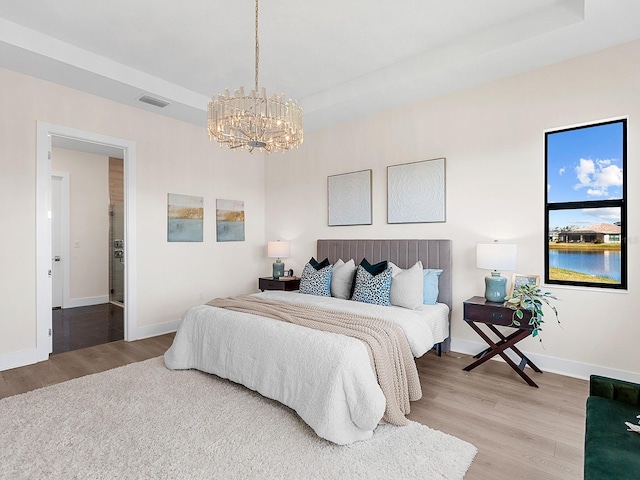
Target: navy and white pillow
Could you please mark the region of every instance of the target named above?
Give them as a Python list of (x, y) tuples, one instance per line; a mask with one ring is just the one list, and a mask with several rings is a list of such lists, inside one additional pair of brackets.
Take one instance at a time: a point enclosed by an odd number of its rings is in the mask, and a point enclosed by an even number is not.
[(313, 257), (311, 257), (308, 263), (313, 266), (315, 270), (319, 270), (331, 264), (328, 259), (329, 258), (326, 258), (320, 262), (319, 262)]
[[(369, 273), (374, 276), (379, 274), (383, 272), (387, 269), (388, 265), (388, 261), (383, 261), (372, 265), (368, 262), (366, 258), (363, 258), (359, 265), (363, 268)], [(356, 283), (357, 270), (355, 270), (349, 298), (353, 299), (353, 294), (355, 289)]]
[(313, 264), (311, 261), (306, 264), (303, 270), (301, 277), (299, 289), (299, 293), (321, 296), (331, 296), (332, 265), (330, 264), (323, 266), (324, 261), (319, 263), (312, 258)]
[(371, 274), (361, 265), (359, 265), (356, 272), (355, 286), (351, 300), (367, 303), (386, 306), (390, 306), (390, 294), (392, 279), (392, 268), (387, 268), (376, 275)]
[(373, 265), (368, 262), (364, 257), (360, 264), (363, 268), (374, 276), (385, 271), (388, 266), (388, 261), (382, 261)]

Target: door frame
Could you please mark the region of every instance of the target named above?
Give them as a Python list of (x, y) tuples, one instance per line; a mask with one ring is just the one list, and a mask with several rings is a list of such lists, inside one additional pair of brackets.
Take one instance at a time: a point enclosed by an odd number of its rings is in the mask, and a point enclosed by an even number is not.
[(52, 351), (52, 328), (51, 233), (51, 163), (52, 137), (59, 137), (68, 140), (121, 149), (123, 151), (124, 177), (125, 244), (128, 247), (125, 252), (125, 280), (124, 335), (126, 341), (135, 340), (137, 329), (137, 293), (136, 280), (137, 276), (136, 245), (136, 142), (45, 122), (37, 121), (36, 170), (36, 351), (37, 361), (46, 360)]

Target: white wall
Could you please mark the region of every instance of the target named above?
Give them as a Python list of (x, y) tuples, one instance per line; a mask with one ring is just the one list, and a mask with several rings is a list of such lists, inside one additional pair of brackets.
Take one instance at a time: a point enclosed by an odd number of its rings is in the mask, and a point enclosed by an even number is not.
[[(482, 293), (484, 272), (475, 268), (475, 243), (495, 239), (517, 242), (519, 250), (518, 273), (543, 274), (544, 263), (543, 206), (544, 161), (543, 130), (628, 114), (629, 291), (624, 293), (555, 287), (563, 328), (548, 322), (543, 333), (546, 349), (529, 339), (522, 348), (537, 355), (542, 367), (583, 376), (593, 371), (613, 372), (640, 380), (640, 324), (634, 315), (640, 306), (638, 262), (640, 258), (638, 217), (633, 215), (640, 203), (638, 158), (640, 150), (639, 106), (637, 88), (640, 84), (639, 41), (539, 70), (317, 132), (306, 132), (305, 143), (299, 150), (266, 157), (221, 149), (209, 142), (204, 129), (0, 68), (0, 196), (3, 231), (0, 247), (5, 255), (0, 283), (3, 307), (0, 317), (0, 357), (35, 348), (36, 330), (35, 272), (36, 120), (136, 141), (137, 255), (138, 326), (154, 328), (177, 320), (188, 307), (211, 298), (256, 290), (257, 277), (269, 273), (271, 261), (265, 258), (266, 240), (292, 239), (292, 257), (285, 262), (298, 273), (314, 251), (316, 238), (452, 238), (454, 247), (454, 309), (451, 316), (454, 348), (471, 350), (480, 347), (476, 336), (462, 321), (462, 300)], [(447, 157), (447, 222), (438, 224), (386, 225), (386, 166), (440, 157)], [(371, 168), (373, 172), (373, 226), (327, 227), (326, 176)], [(197, 195), (205, 198), (205, 234), (203, 243), (167, 243), (166, 238), (166, 193)], [(215, 198), (245, 200), (246, 242), (215, 243)]]
[[(640, 285), (639, 217), (633, 214), (640, 208), (640, 167), (640, 105), (638, 94), (640, 82), (640, 42), (635, 42), (517, 76), (305, 135), (305, 143), (299, 150), (269, 159), (266, 169), (267, 238), (292, 240), (292, 256), (286, 264), (298, 272), (315, 250), (316, 238), (452, 238), (454, 250), (452, 333), (453, 348), (471, 354), (483, 349), (476, 334), (462, 321), (462, 302), (473, 295), (483, 295), (485, 271), (475, 268), (475, 244), (495, 239), (518, 243), (518, 273), (544, 274), (544, 133), (546, 129), (628, 115), (628, 126), (629, 272), (628, 293), (555, 287), (550, 288), (561, 300), (558, 304), (562, 327), (548, 319), (543, 332), (544, 348), (531, 338), (522, 343), (522, 349), (532, 353), (540, 367), (583, 377), (593, 372), (608, 373), (640, 381), (640, 324), (635, 315), (640, 306)], [(446, 156), (446, 223), (390, 225), (386, 223), (386, 166), (436, 158)], [(327, 175), (373, 169), (373, 226), (327, 227)]]
[[(148, 331), (161, 331), (164, 325), (179, 320), (187, 308), (215, 297), (257, 291), (257, 277), (264, 274), (265, 221), (264, 216), (264, 157), (221, 149), (209, 142), (204, 126), (207, 118), (203, 115), (203, 127), (181, 122), (0, 68), (0, 170), (0, 198), (3, 234), (0, 238), (0, 248), (5, 254), (0, 282), (3, 307), (0, 317), (0, 369), (4, 359), (18, 352), (29, 352), (36, 347), (36, 284), (35, 280), (36, 224), (36, 122), (40, 121), (136, 142), (137, 292), (137, 326)], [(200, 243), (167, 243), (167, 196), (169, 192), (205, 197), (204, 241)], [(246, 219), (246, 240), (242, 242), (216, 243), (215, 235), (215, 198), (244, 200)]]
[(62, 261), (69, 261), (69, 301), (69, 306), (89, 305), (99, 302), (108, 301), (109, 297), (109, 157), (59, 148), (52, 148), (52, 169), (57, 172), (69, 173), (69, 196), (70, 200), (69, 211), (69, 246), (70, 258)]

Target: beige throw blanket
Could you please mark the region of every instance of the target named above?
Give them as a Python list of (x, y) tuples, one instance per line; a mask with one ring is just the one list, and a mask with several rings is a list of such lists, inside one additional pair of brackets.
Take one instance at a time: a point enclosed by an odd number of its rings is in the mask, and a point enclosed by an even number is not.
[(394, 425), (407, 425), (406, 417), (410, 410), (409, 402), (420, 399), (422, 395), (417, 369), (407, 340), (401, 328), (389, 321), (347, 313), (331, 311), (308, 305), (304, 306), (246, 296), (212, 300), (208, 305), (267, 317), (319, 330), (346, 335), (360, 340), (366, 345), (374, 372), (386, 400), (386, 407), (383, 420)]

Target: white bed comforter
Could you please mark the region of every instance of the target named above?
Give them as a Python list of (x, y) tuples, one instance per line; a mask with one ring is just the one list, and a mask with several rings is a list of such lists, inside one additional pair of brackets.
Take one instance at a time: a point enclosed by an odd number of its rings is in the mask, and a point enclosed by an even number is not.
[[(292, 408), (319, 436), (337, 444), (346, 444), (370, 438), (384, 413), (385, 399), (371, 367), (366, 347), (359, 340), (342, 335), (319, 331), (280, 321), (203, 305), (194, 307), (186, 312), (172, 345), (164, 356), (166, 366), (171, 369), (197, 369), (234, 381)], [(255, 295), (277, 300), (304, 303), (322, 304), (325, 308), (338, 309), (386, 319), (399, 324), (406, 332), (414, 356), (420, 356), (433, 346), (433, 337), (418, 317), (409, 310), (371, 305), (351, 301), (310, 296), (296, 293), (271, 291)]]

